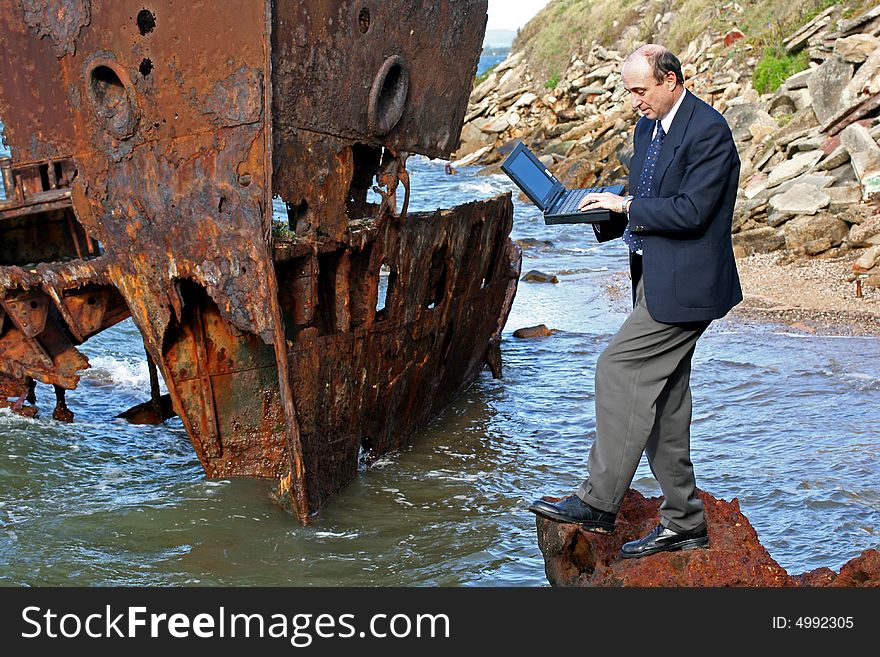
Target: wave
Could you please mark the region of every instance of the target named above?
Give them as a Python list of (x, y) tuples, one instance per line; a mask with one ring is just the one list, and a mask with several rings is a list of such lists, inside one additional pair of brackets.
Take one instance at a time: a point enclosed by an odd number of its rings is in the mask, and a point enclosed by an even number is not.
[[(119, 387), (139, 392), (149, 389), (149, 373), (146, 360), (133, 358), (123, 359), (107, 355), (94, 355), (89, 358), (91, 367), (84, 372), (83, 379), (98, 385), (107, 385), (112, 384)], [(160, 392), (166, 393), (167, 389), (160, 376)]]

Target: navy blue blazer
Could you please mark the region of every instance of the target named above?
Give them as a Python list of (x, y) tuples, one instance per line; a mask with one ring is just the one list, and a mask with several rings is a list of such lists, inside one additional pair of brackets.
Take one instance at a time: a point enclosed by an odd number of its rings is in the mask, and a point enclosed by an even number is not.
[[(731, 227), (740, 169), (740, 161), (729, 126), (717, 111), (687, 91), (662, 145), (650, 197), (636, 198), (631, 203), (629, 216), (630, 230), (643, 238), (642, 271), (633, 270), (633, 286), (641, 273), (648, 311), (654, 320), (664, 323), (682, 323), (704, 321), (720, 318), (743, 299), (732, 248)], [(634, 134), (634, 153), (630, 163), (629, 192), (634, 195), (656, 122), (643, 117), (637, 123)], [(599, 242), (621, 237), (626, 226), (626, 215), (621, 218), (593, 225)]]

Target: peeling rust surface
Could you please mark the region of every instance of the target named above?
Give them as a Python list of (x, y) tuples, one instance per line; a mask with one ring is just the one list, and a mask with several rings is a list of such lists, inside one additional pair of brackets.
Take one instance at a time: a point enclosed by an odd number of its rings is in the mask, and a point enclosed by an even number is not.
[[(0, 205), (0, 401), (32, 415), (34, 379), (56, 385), (56, 419), (72, 420), (63, 398), (89, 363), (75, 347), (130, 315), (143, 336), (149, 361), (156, 364), (208, 477), (255, 476), (278, 480), (278, 497), (304, 522), (355, 475), (360, 456), (372, 458), (399, 447), (469, 383), (486, 364), (500, 377), (500, 336), (518, 281), (520, 252), (509, 240), (513, 208), (508, 196), (432, 213), (408, 213), (409, 198), (419, 190), (405, 168), (410, 152), (445, 157), (456, 147), (485, 28), (486, 1), (452, 3), (429, 0), (258, 3), (235, 0), (193, 8), (173, 1), (100, 3), (72, 0), (0, 0), (0, 29), (7, 55), (0, 62), (0, 111), (13, 154), (8, 200)], [(133, 415), (161, 420), (168, 413), (154, 386), (151, 409)], [(273, 223), (272, 196), (285, 201), (288, 220)], [(379, 192), (381, 204), (367, 202), (369, 189)]]
[(90, 0), (21, 0), (21, 9), (24, 14), (24, 22), (40, 37), (47, 36), (52, 40), (55, 56), (60, 57), (66, 54), (73, 54), (76, 50), (76, 40), (82, 28), (90, 23)]

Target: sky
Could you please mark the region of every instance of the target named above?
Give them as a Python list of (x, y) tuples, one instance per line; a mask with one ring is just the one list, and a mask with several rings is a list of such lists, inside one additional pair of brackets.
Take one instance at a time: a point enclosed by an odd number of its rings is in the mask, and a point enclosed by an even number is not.
[(550, 0), (488, 0), (488, 15), (487, 30), (505, 29), (514, 31), (521, 27), (537, 13)]

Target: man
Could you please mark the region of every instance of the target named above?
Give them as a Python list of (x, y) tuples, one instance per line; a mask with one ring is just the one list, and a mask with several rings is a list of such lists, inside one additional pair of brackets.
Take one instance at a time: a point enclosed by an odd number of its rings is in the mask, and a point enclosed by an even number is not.
[(596, 437), (588, 458), (589, 475), (575, 494), (554, 504), (540, 499), (528, 506), (533, 513), (561, 522), (579, 523), (589, 531), (612, 532), (617, 509), (630, 485), (643, 451), (663, 493), (660, 524), (645, 537), (622, 545), (623, 557), (638, 557), (662, 551), (703, 547), (709, 543), (702, 503), (695, 493), (695, 480), (690, 455), (691, 392), (689, 384), (692, 358), (697, 341), (712, 320), (723, 316), (743, 298), (731, 245), (731, 224), (741, 163), (728, 125), (718, 112), (684, 89), (680, 61), (664, 47), (651, 44), (637, 49), (623, 63), (622, 80), (634, 108), (642, 113), (634, 132), (634, 153), (630, 165), (629, 191), (635, 196), (623, 197), (608, 193), (588, 194), (579, 209), (604, 208), (620, 214), (620, 219), (593, 225), (599, 242), (622, 236), (630, 251), (634, 309), (599, 358), (596, 369)]

